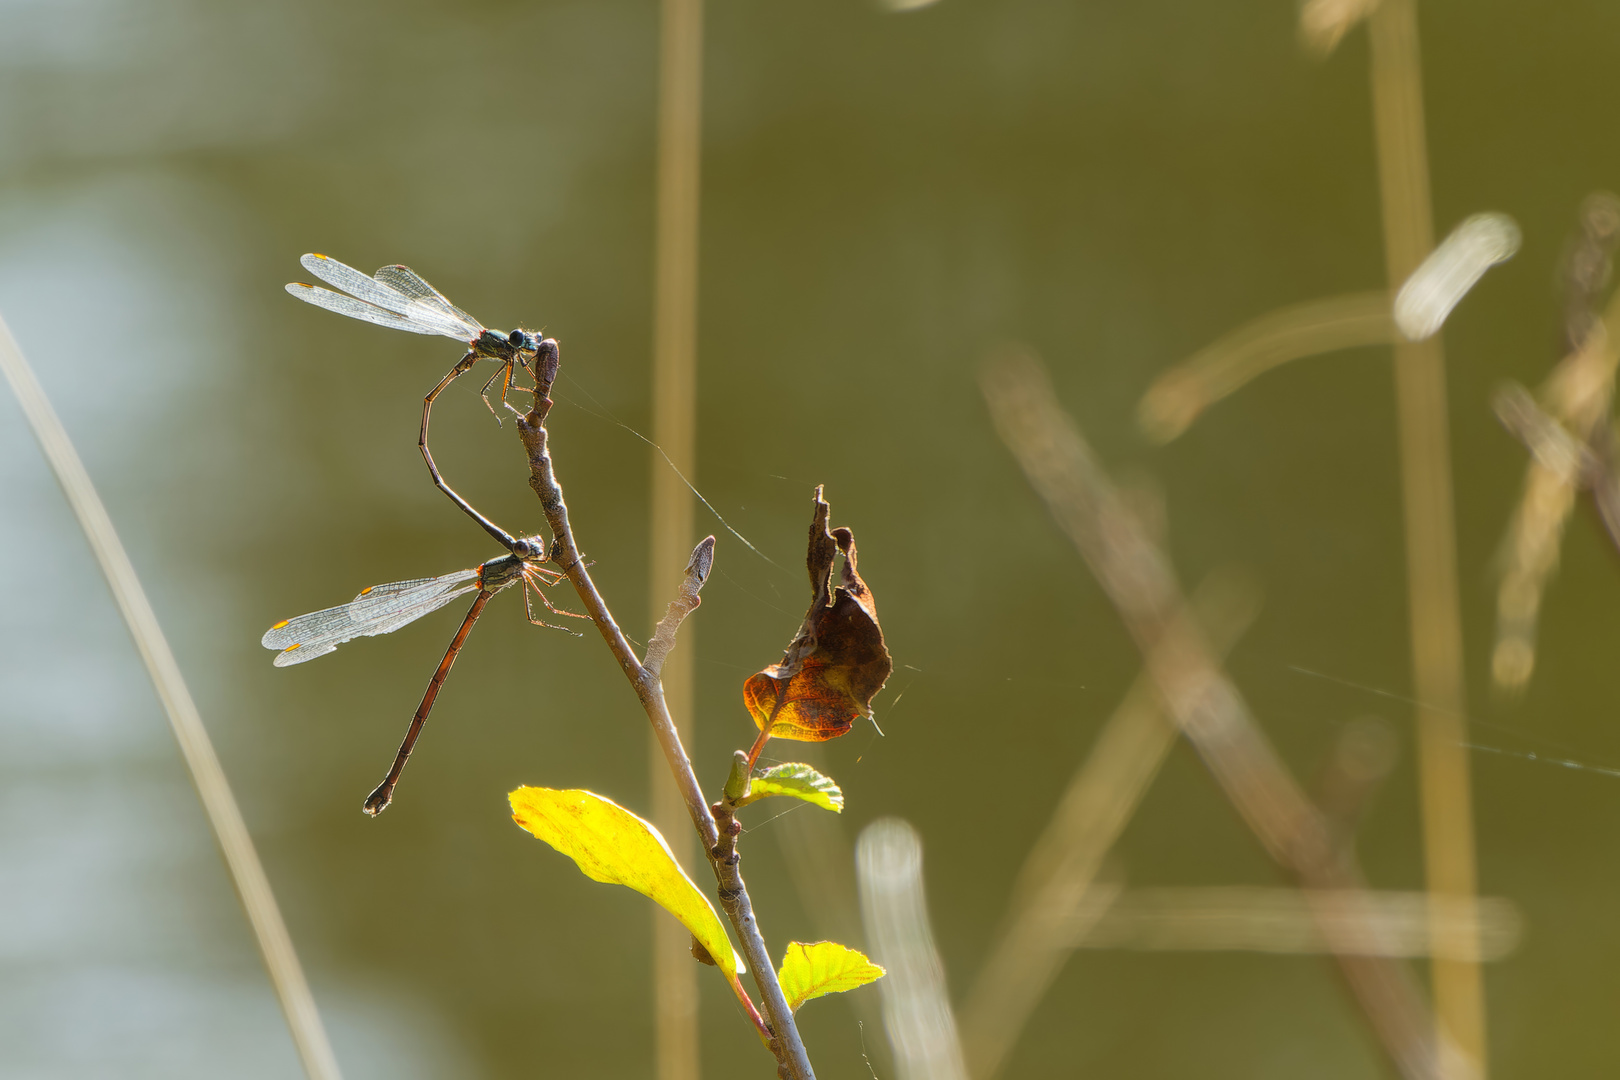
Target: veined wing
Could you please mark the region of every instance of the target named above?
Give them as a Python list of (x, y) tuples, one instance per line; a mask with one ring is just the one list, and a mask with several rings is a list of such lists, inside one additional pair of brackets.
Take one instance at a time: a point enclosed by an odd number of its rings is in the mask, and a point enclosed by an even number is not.
[(396, 313), (403, 314), (409, 310), (413, 297), (358, 270), (322, 254), (308, 253), (300, 258), (301, 265), (322, 280), (357, 298)]
[(448, 336), (467, 341), (459, 332), (453, 332), (439, 320), (423, 322), (326, 289), (301, 283), (288, 283), (285, 288), (288, 293), (304, 301), (348, 317), (418, 334)]
[(313, 274), (349, 295), (298, 283), (288, 284), (287, 291), (303, 300), (350, 317), (411, 332), (446, 336), (469, 343), (482, 333), (484, 327), (428, 287), (431, 297), (418, 296), (414, 289), (403, 291), (326, 256), (312, 253), (301, 257), (301, 264)]
[(470, 341), (485, 329), (475, 318), (452, 303), (417, 274), (403, 266), (382, 267), (374, 277), (368, 277), (359, 271), (326, 256), (312, 253), (301, 257), (301, 264), (327, 282), (360, 299), (420, 320), (424, 308), (433, 314), (426, 318), (439, 320), (456, 331), (451, 335)]
[(473, 317), (452, 303), (441, 293), (418, 274), (406, 266), (395, 264), (379, 268), (374, 279), (385, 286), (393, 288), (417, 301), (438, 309), (447, 315), (465, 322), (481, 332), (484, 328)]
[(347, 604), (307, 614), (275, 624), (261, 639), (263, 647), (282, 650), (273, 662), (279, 667), (299, 663), (326, 654), (355, 637), (390, 633), (442, 607), (455, 598), (478, 589), (478, 569), (469, 569), (435, 578), (398, 582), (368, 588)]

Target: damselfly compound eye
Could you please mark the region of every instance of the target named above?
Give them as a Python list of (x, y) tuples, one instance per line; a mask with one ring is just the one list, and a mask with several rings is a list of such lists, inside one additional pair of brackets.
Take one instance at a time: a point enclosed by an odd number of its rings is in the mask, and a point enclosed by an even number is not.
[(521, 329), (513, 329), (508, 336), (508, 340), (511, 345), (518, 347), (526, 347), (528, 335)]

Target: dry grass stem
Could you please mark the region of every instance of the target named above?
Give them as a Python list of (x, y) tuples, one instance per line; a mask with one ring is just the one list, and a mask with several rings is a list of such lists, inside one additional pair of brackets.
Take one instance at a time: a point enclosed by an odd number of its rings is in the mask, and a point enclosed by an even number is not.
[[(703, 0), (662, 0), (661, 6), (652, 386), (651, 524), (649, 572), (651, 619), (659, 619), (659, 605), (675, 584), (672, 573), (691, 546), (694, 528), (692, 497), (681, 477), (695, 476), (696, 343), (701, 144)], [(660, 912), (654, 912), (653, 977), (658, 1080), (698, 1080), (697, 971), (690, 958), (688, 933)], [(683, 826), (684, 808), (654, 736), (648, 753), (652, 819), (670, 843), (678, 860), (689, 866), (693, 852), (690, 831)], [(673, 654), (661, 674), (665, 700), (681, 739), (689, 746), (693, 737), (694, 646), (689, 629), (682, 649)]]
[[(1041, 364), (1024, 351), (1008, 350), (987, 366), (980, 381), (996, 428), (1060, 527), (1069, 536), (1122, 617), (1167, 708), (1268, 853), (1315, 895), (1363, 888), (1353, 857), (1335, 845), (1328, 827), (1266, 739), (1235, 686), (1220, 669), (1202, 632), (1183, 617), (1181, 593), (1167, 560), (1122, 507), (1114, 488), (1070, 418), (1060, 410)], [(1409, 1080), (1445, 1076), (1431, 1018), (1408, 971), (1390, 959), (1356, 954), (1338, 912), (1317, 911), (1323, 935), (1359, 1004), (1392, 1061)], [(1373, 913), (1352, 902), (1349, 916), (1370, 923)]]
[(1138, 406), (1139, 425), (1150, 438), (1162, 443), (1178, 438), (1205, 409), (1265, 372), (1293, 360), (1350, 348), (1391, 344), (1400, 337), (1391, 312), (1391, 297), (1385, 290), (1344, 295), (1288, 306), (1260, 317), (1228, 333), (1156, 379)]
[(949, 1000), (944, 971), (930, 928), (922, 868), (922, 845), (916, 831), (902, 819), (885, 818), (866, 827), (857, 844), (857, 867), (867, 938), (874, 959), (888, 971), (879, 984), (883, 1002), (886, 1027), (899, 1080), (969, 1080)]
[(92, 548), (160, 699), (248, 920), (307, 1076), (314, 1080), (339, 1080), (341, 1074), (308, 985), (266, 875), (195, 704), (132, 565), (75, 448), (4, 321), (0, 319), (0, 365)]
[[(1414, 698), (1423, 703), (1416, 710), (1426, 881), (1439, 921), (1445, 904), (1473, 896), (1477, 889), (1469, 756), (1466, 749), (1464, 677), (1444, 357), (1439, 338), (1395, 345), (1396, 398), (1402, 477)], [(1407, 280), (1429, 254), (1434, 244), (1416, 16), (1413, 0), (1384, 0), (1369, 19), (1372, 97), (1387, 276), (1392, 289)], [(1446, 1061), (1447, 1075), (1485, 1075), (1487, 1050), (1484, 987), (1477, 964), (1437, 957), (1431, 964), (1438, 1044), (1455, 1047), (1462, 1059)]]
[(1333, 948), (1371, 956), (1408, 958), (1436, 956), (1473, 962), (1500, 960), (1518, 945), (1523, 923), (1515, 906), (1508, 899), (1443, 900), (1443, 918), (1432, 921), (1426, 892), (1326, 892), (1310, 894), (1297, 889), (1231, 886), (1140, 889), (1119, 892), (1102, 912), (1076, 911), (1070, 945), (1081, 948), (1193, 951), (1247, 951), (1282, 954), (1309, 954), (1329, 952), (1324, 923), (1333, 923)]
[[(1077, 906), (1095, 899), (1097, 869), (1135, 811), (1174, 742), (1177, 729), (1167, 717), (1150, 675), (1140, 675), (1098, 736), (1090, 754), (1076, 772), (1042, 834), (1033, 845), (1012, 890), (1009, 909), (997, 939), (961, 1009), (962, 1042), (973, 1077), (988, 1080), (1000, 1071), (1030, 1016), (1067, 959), (1076, 933)], [(1248, 626), (1257, 610), (1257, 590), (1239, 574), (1213, 576), (1193, 597), (1193, 619), (1208, 633), (1212, 646), (1222, 657)], [(1100, 916), (1102, 910), (1094, 903), (1084, 909)]]

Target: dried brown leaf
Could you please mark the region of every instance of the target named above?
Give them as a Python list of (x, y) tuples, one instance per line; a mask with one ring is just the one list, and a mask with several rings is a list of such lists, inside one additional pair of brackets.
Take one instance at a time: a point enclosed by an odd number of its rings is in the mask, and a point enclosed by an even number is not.
[[(758, 728), (771, 736), (801, 741), (823, 742), (849, 732), (855, 720), (870, 713), (871, 702), (892, 672), (893, 664), (883, 638), (872, 593), (858, 573), (856, 544), (849, 528), (828, 529), (830, 509), (818, 485), (808, 543), (807, 562), (813, 598), (801, 627), (787, 648), (781, 662), (766, 667), (744, 682), (744, 701)], [(837, 586), (833, 585), (833, 566), (840, 551), (844, 558)]]

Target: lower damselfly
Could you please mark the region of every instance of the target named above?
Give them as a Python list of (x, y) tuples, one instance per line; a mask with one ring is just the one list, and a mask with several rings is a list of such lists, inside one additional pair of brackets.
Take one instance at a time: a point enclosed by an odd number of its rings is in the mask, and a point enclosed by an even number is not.
[(511, 553), (485, 562), (477, 567), (437, 577), (389, 583), (365, 588), (349, 603), (278, 622), (262, 636), (261, 645), (279, 651), (273, 662), (278, 668), (298, 664), (334, 651), (337, 646), (360, 636), (387, 635), (471, 592), (477, 594), (428, 685), (387, 776), (363, 803), (364, 812), (374, 817), (389, 805), (394, 789), (447, 676), (485, 606), (495, 594), (511, 586), (522, 584), (527, 615), (531, 624), (563, 629), (536, 617), (531, 601), (531, 592), (552, 613), (583, 619), (587, 617), (554, 608), (540, 587), (556, 584), (564, 575), (540, 565), (547, 559), (545, 542), (537, 536), (514, 541)]

